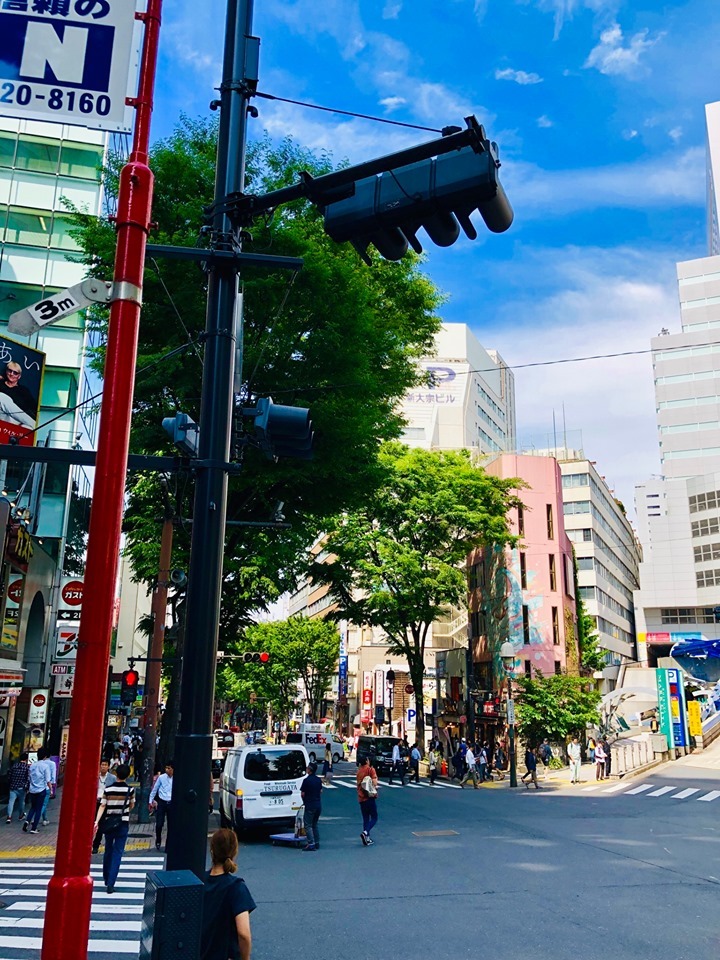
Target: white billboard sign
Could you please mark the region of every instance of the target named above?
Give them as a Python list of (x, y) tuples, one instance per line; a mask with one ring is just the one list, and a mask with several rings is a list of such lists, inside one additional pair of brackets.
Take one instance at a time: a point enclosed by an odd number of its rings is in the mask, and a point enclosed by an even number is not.
[(140, 31), (136, 29), (135, 0), (4, 0), (0, 5), (0, 115), (78, 125), (98, 130), (131, 132), (133, 111), (127, 107), (130, 73), (135, 74), (138, 59)]

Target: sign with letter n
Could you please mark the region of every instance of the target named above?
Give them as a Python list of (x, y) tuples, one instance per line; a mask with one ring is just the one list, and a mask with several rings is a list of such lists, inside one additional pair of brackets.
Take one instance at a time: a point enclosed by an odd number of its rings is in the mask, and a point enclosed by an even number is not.
[(105, 131), (128, 132), (132, 129), (132, 112), (125, 103), (137, 71), (141, 31), (135, 19), (136, 0), (0, 0), (0, 115), (78, 125)]

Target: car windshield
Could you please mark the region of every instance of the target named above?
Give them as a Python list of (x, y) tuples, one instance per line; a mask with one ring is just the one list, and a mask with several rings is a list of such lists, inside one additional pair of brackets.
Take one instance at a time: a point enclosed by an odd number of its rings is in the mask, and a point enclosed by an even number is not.
[(359, 746), (359, 753), (366, 752), (377, 755), (392, 755), (392, 750), (394, 745), (399, 742), (396, 738), (386, 737), (376, 737), (371, 739), (367, 739), (361, 738)]
[(306, 769), (306, 762), (303, 753), (299, 750), (290, 750), (266, 752), (259, 750), (246, 754), (244, 773), (246, 780), (265, 782), (270, 781), (296, 779), (305, 775)]

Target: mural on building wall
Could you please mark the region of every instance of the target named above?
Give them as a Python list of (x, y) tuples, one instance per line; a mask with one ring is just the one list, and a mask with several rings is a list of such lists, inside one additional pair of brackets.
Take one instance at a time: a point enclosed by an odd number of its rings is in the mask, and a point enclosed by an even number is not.
[[(529, 621), (529, 646), (542, 647), (545, 643), (545, 639), (538, 624), (541, 623), (541, 612), (544, 601), (543, 593), (533, 592), (538, 588), (536, 571), (527, 570), (527, 587), (523, 590), (521, 585), (520, 562), (520, 551), (516, 548), (511, 551), (510, 560), (507, 571), (509, 638), (519, 654), (524, 645), (523, 604), (528, 607)], [(538, 649), (531, 654), (531, 658), (539, 662), (543, 657), (542, 651)]]

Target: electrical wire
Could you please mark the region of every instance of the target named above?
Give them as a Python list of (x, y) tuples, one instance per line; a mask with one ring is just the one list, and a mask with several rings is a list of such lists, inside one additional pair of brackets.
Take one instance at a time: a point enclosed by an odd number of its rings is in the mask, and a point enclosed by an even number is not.
[[(189, 342), (193, 342), (189, 331), (177, 307), (170, 291), (167, 286), (161, 273), (159, 265), (154, 258), (150, 258), (152, 264), (155, 270), (158, 279), (167, 297), (170, 304), (176, 315)], [(195, 344), (194, 351), (199, 359), (202, 363), (202, 355)]]
[(346, 110), (328, 107), (292, 99), (277, 96), (257, 91), (254, 95), (264, 99), (278, 101), (326, 112), (397, 126), (441, 134), (441, 129), (373, 116)]

